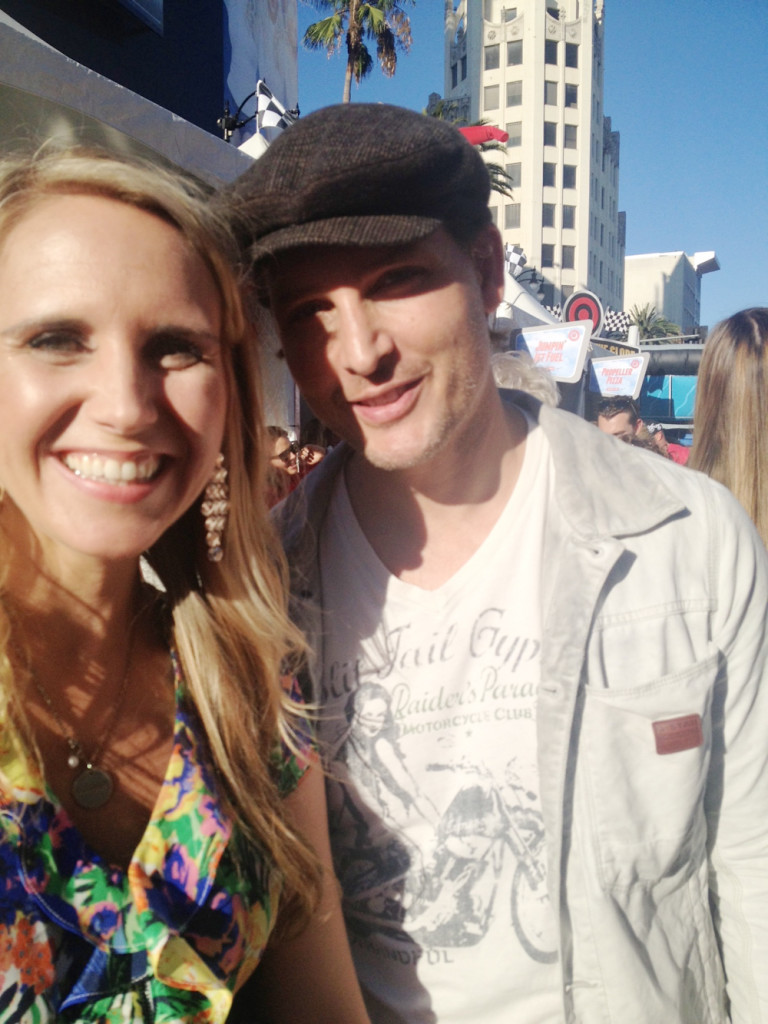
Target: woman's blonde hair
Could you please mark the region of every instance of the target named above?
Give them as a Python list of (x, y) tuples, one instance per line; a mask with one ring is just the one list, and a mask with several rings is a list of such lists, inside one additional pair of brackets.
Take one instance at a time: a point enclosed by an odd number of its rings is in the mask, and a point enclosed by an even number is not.
[[(209, 562), (199, 498), (145, 555), (164, 587), (187, 691), (197, 710), (224, 794), (248, 841), (260, 847), (282, 875), (284, 894), (290, 897), (298, 919), (305, 919), (318, 900), (319, 867), (312, 853), (285, 823), (273, 763), (277, 738), (292, 746), (291, 704), (281, 683), (281, 675), (298, 662), (304, 643), (286, 615), (285, 567), (280, 547), (269, 520), (264, 495), (266, 474), (260, 367), (256, 341), (244, 315), (237, 268), (237, 249), (228, 227), (199, 184), (155, 166), (98, 151), (75, 149), (0, 162), (0, 243), (32, 207), (49, 196), (90, 195), (117, 200), (155, 215), (174, 226), (207, 266), (218, 289), (222, 306), (222, 345), (229, 393), (223, 448), (230, 490), (230, 508), (221, 563)], [(10, 662), (2, 658), (5, 669), (5, 703), (14, 701)], [(7, 643), (11, 630), (6, 610), (0, 606), (0, 643)]]
[(764, 542), (768, 547), (768, 446), (766, 440), (768, 425), (768, 366), (766, 362), (766, 345), (768, 341), (768, 308), (757, 307), (740, 311), (717, 325), (708, 337), (704, 347), (698, 375), (694, 417), (694, 439), (689, 465), (704, 472), (729, 488), (753, 519)]

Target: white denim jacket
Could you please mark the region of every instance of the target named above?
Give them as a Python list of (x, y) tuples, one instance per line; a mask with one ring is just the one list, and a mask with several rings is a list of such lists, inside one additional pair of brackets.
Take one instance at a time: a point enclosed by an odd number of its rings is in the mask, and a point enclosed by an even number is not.
[[(549, 891), (559, 919), (564, 1021), (585, 1024), (753, 1024), (768, 1022), (768, 556), (750, 521), (729, 493), (702, 475), (611, 439), (586, 422), (515, 392), (513, 399), (539, 421), (551, 446), (555, 470), (555, 497), (549, 510), (543, 564), (544, 611), (542, 669), (537, 722), (541, 797), (549, 846)], [(314, 668), (322, 658), (317, 541), (335, 479), (350, 451), (340, 445), (277, 512), (291, 569), (294, 612), (314, 651)]]

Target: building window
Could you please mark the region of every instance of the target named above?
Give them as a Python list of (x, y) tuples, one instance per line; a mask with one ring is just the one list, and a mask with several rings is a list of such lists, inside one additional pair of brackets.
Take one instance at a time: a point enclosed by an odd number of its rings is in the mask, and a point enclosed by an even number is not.
[(544, 98), (544, 104), (557, 106), (557, 83), (552, 81), (545, 81)]
[(522, 55), (523, 57), (523, 44), (522, 40), (512, 40), (507, 42), (507, 65), (512, 66), (521, 65), (523, 62)]
[(506, 163), (506, 170), (508, 177), (509, 184), (513, 187), (520, 187), (521, 183), (521, 163), (519, 162)]
[(454, 63), (451, 67), (451, 84), (452, 88), (456, 87), (458, 83), (458, 65)]
[(508, 147), (516, 147), (521, 145), (522, 127), (522, 121), (517, 121), (515, 122), (508, 122), (505, 127), (506, 131), (509, 136), (507, 144)]
[(576, 166), (567, 164), (563, 166), (563, 188), (576, 188)]
[(513, 7), (509, 7), (504, 9), (503, 16), (503, 22), (509, 22), (517, 18), (517, 8)]
[(542, 267), (546, 267), (550, 268), (554, 266), (554, 245), (550, 244), (542, 244), (542, 257), (541, 261)]
[(484, 67), (486, 71), (499, 69), (500, 65), (500, 44), (493, 44), (485, 47), (484, 52)]
[(466, 55), (461, 58), (461, 80), (464, 81), (467, 76), (467, 59)]
[(557, 65), (558, 61), (557, 49), (558, 45), (556, 40), (545, 40), (545, 63), (549, 65)]
[(540, 303), (546, 307), (554, 307), (554, 298), (555, 292), (553, 283), (548, 282), (541, 283), (539, 294), (541, 295)]
[(506, 230), (520, 228), (520, 219), (521, 205), (518, 203), (506, 203), (504, 209), (504, 226)]
[(573, 269), (575, 265), (575, 247), (571, 245), (563, 245), (562, 250), (562, 269)]
[(601, 187), (601, 209), (605, 209), (605, 191), (604, 187)]
[(603, 282), (603, 263), (602, 259), (599, 263), (599, 283), (602, 284)]
[(484, 110), (489, 111), (498, 109), (500, 100), (500, 89), (499, 85), (491, 85), (484, 88)]
[(561, 296), (563, 300), (567, 299), (569, 297), (573, 294), (574, 289), (574, 285), (563, 285), (561, 288)]
[(557, 124), (553, 122), (544, 121), (544, 145), (556, 146), (557, 142)]
[(554, 227), (555, 215), (555, 204), (547, 203), (542, 204), (542, 227)]
[(570, 43), (565, 43), (565, 63), (566, 67), (574, 68), (578, 68), (578, 51), (579, 49), (578, 44)]
[(550, 16), (556, 20), (559, 20), (559, 8), (557, 3), (548, 2), (547, 7), (547, 12)]
[(555, 186), (556, 178), (556, 165), (553, 163), (545, 162), (543, 165), (543, 186)]
[(565, 229), (575, 229), (575, 206), (569, 205), (564, 205), (562, 211), (562, 227)]
[(570, 124), (564, 124), (564, 148), (577, 149), (577, 126)]
[(506, 92), (506, 106), (517, 106), (522, 104), (522, 81), (513, 81), (507, 83)]
[(565, 108), (576, 108), (578, 105), (578, 85), (572, 84), (565, 84)]

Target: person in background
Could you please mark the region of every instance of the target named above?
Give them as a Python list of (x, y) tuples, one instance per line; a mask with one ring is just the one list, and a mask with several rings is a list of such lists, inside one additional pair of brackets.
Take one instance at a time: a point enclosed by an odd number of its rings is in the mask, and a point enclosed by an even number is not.
[(597, 425), (600, 430), (630, 444), (638, 434), (645, 440), (643, 433), (644, 424), (640, 417), (635, 403), (630, 397), (620, 397), (604, 398), (599, 404), (597, 410)]
[(268, 461), (266, 498), (268, 507), (272, 507), (288, 495), (298, 484), (300, 480), (297, 446), (293, 445), (286, 429), (276, 425), (268, 425), (265, 432)]
[(755, 523), (764, 543), (768, 544), (768, 360), (768, 307), (752, 307), (738, 312), (715, 326), (705, 342), (698, 374), (694, 416), (693, 447), (688, 464), (723, 484), (735, 495)]
[(635, 1024), (745, 1024), (768, 1020), (768, 661), (768, 557), (747, 516), (723, 487), (605, 437), (590, 424), (517, 391), (500, 393), (493, 380), (488, 319), (502, 301), (503, 249), (488, 207), (490, 183), (482, 158), (451, 124), (400, 108), (358, 103), (319, 110), (289, 127), (223, 196), (253, 265), (253, 284), (274, 316), (287, 363), (312, 412), (344, 439), (283, 503), (277, 515), (291, 569), (294, 613), (312, 648), (301, 683), (318, 708), (319, 739), (328, 763), (332, 845), (357, 972), (375, 1024), (515, 1024), (614, 1021)]
[(199, 190), (169, 174), (104, 153), (50, 150), (0, 163), (0, 912), (0, 1021), (222, 1024), (229, 1016), (235, 993), (255, 970), (279, 924), (259, 1006), (249, 1006), (241, 1019), (363, 1024), (367, 1019), (354, 977), (329, 864), (322, 780), (287, 669), (304, 645), (286, 615), (281, 556), (262, 498), (265, 478), (258, 351), (243, 316), (232, 239)]
[(292, 441), (287, 431), (281, 427), (272, 425), (267, 427), (270, 468), (268, 472), (267, 503), (271, 508), (294, 490), (306, 474), (324, 459), (326, 452), (324, 447), (304, 441)]
[(686, 465), (690, 454), (690, 449), (682, 445), (667, 440), (663, 427), (660, 423), (648, 423), (646, 427), (649, 436), (656, 450), (665, 457), (681, 465)]

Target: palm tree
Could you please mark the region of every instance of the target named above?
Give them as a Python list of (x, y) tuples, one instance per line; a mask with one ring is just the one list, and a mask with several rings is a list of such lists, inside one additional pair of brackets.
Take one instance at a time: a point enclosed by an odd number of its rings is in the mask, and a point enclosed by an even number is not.
[(659, 339), (670, 337), (678, 337), (682, 334), (680, 326), (667, 319), (660, 314), (649, 303), (642, 307), (634, 306), (630, 311), (630, 324), (638, 326), (640, 339), (644, 340)]
[[(480, 119), (467, 126), (460, 116), (457, 101), (440, 98), (428, 106), (424, 112), (428, 116), (447, 121), (454, 124), (458, 127), (468, 127), (483, 126), (491, 123), (486, 119)], [(510, 176), (503, 165), (494, 161), (485, 161), (491, 183), (491, 190), (508, 198), (513, 199), (512, 185)], [(490, 140), (482, 142), (476, 146), (482, 154), (490, 151), (507, 152), (507, 146), (499, 141)]]
[(338, 51), (345, 42), (347, 51), (344, 87), (342, 101), (350, 103), (352, 77), (358, 85), (372, 70), (374, 62), (365, 40), (375, 41), (378, 61), (384, 74), (389, 77), (395, 74), (398, 48), (407, 53), (412, 43), (410, 20), (403, 8), (408, 4), (413, 4), (415, 0), (316, 0), (303, 0), (319, 10), (329, 12), (328, 16), (308, 26), (304, 35), (304, 45), (310, 49), (324, 49), (330, 55)]

